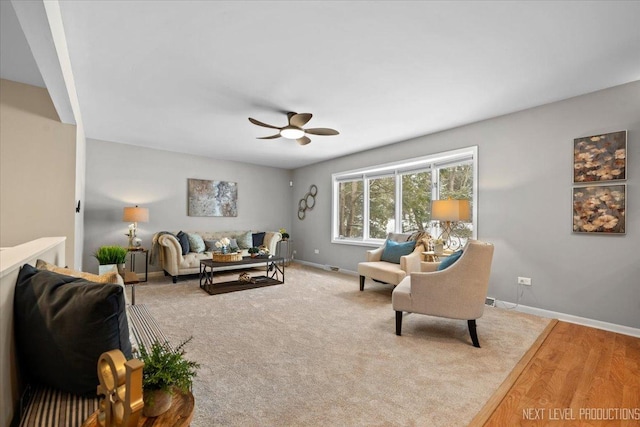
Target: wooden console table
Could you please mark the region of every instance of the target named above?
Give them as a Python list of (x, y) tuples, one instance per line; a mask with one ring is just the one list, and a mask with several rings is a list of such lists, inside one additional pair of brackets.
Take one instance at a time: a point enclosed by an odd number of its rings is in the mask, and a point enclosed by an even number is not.
[[(191, 392), (185, 394), (179, 393), (174, 394), (171, 407), (168, 411), (157, 417), (148, 418), (141, 415), (138, 423), (138, 427), (185, 427), (189, 426), (193, 416), (194, 406), (194, 398)], [(82, 425), (82, 427), (99, 427), (98, 418), (99, 411), (95, 411)]]

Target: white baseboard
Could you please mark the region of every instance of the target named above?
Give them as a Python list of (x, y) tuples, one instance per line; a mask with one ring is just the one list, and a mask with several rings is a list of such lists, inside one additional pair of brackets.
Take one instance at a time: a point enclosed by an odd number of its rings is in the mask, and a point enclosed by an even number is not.
[[(609, 331), (640, 338), (640, 329), (606, 322), (567, 314), (519, 304), (513, 310), (546, 318), (552, 318), (572, 323)], [(496, 300), (496, 306), (500, 308), (510, 308), (517, 304), (509, 302)]]

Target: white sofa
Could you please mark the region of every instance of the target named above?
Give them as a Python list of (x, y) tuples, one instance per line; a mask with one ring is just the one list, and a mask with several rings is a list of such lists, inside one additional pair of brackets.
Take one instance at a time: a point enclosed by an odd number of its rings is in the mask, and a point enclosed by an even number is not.
[[(171, 275), (175, 284), (179, 275), (196, 274), (200, 272), (200, 260), (205, 259), (210, 259), (213, 253), (209, 251), (198, 253), (192, 251), (182, 256), (182, 247), (174, 235), (178, 233), (167, 234), (156, 233), (153, 238), (154, 253), (153, 258), (155, 263), (163, 269), (166, 275)], [(184, 231), (188, 234), (198, 234), (205, 240), (218, 240), (224, 237), (232, 238), (250, 232), (245, 230), (243, 231)], [(282, 235), (278, 232), (265, 232), (263, 245), (269, 250), (270, 254), (276, 254), (277, 244), (282, 239)], [(247, 248), (241, 250), (243, 256), (249, 256)]]

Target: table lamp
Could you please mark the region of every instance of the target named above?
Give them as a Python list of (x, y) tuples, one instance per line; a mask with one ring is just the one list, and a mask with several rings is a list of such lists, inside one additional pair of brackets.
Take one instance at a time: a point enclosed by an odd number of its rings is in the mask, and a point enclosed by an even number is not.
[(133, 249), (138, 248), (141, 244), (141, 239), (137, 238), (136, 234), (137, 232), (137, 222), (149, 222), (149, 213), (148, 208), (142, 208), (137, 205), (134, 207), (125, 207), (123, 213), (123, 222), (133, 222), (129, 226), (129, 231), (126, 235), (128, 236), (129, 240), (128, 245), (129, 249)]
[(463, 245), (459, 237), (452, 238), (451, 234), (456, 223), (461, 221), (465, 222), (470, 220), (470, 204), (469, 200), (461, 199), (449, 199), (443, 200), (433, 200), (431, 208), (431, 219), (440, 221), (443, 230), (441, 234), (438, 238), (443, 240), (445, 249), (457, 249)]

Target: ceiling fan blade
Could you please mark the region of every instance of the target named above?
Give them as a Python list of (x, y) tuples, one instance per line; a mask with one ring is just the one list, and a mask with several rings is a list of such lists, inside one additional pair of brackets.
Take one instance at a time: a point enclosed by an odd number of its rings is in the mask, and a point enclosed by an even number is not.
[(305, 133), (317, 135), (337, 135), (340, 133), (339, 132), (333, 129), (327, 128), (312, 128), (310, 129), (304, 129)]
[(259, 137), (256, 139), (274, 139), (279, 138), (282, 136), (279, 134), (275, 134), (275, 135), (264, 137)]
[(293, 113), (289, 113), (289, 124), (296, 127), (301, 127), (305, 125), (312, 117), (312, 113), (298, 113), (300, 114)]
[(296, 140), (300, 145), (306, 145), (310, 143), (311, 141), (308, 137), (304, 136)]
[(250, 122), (256, 125), (269, 128), (276, 129), (280, 130), (281, 128), (272, 125), (266, 124), (264, 123), (249, 117), (250, 118), (248, 118)]

